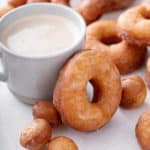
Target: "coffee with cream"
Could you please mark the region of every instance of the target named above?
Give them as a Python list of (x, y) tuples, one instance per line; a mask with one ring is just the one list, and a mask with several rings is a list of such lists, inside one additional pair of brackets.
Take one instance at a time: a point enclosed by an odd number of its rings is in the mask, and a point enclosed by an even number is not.
[(2, 41), (6, 47), (7, 47), (18, 54), (30, 56), (28, 55), (35, 56), (43, 56), (56, 53), (57, 52), (65, 49), (70, 48), (77, 42), (79, 31), (78, 27), (76, 26), (74, 22), (65, 17), (57, 15), (51, 14), (40, 14), (42, 15), (31, 16), (24, 18), (21, 19), (8, 26), (2, 34)]

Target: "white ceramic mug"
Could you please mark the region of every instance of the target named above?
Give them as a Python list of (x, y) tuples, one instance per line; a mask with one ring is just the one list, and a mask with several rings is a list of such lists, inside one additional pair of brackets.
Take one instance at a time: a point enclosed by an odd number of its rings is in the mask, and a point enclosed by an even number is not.
[(54, 4), (44, 4), (38, 3), (36, 4), (31, 4), (20, 7), (10, 12), (6, 15), (1, 18), (0, 23), (0, 33), (10, 24), (16, 20), (27, 16), (40, 14), (42, 13), (55, 14), (62, 15), (70, 19), (78, 26), (80, 33), (77, 41), (75, 45), (71, 48), (60, 51), (54, 54), (45, 56), (39, 57), (26, 56), (20, 55), (9, 49), (1, 42), (1, 34), (0, 37), (0, 50), (3, 67), (4, 71), (0, 73), (0, 80), (7, 82), (9, 89), (22, 100), (26, 103), (32, 103), (36, 100), (41, 100), (48, 99), (52, 98), (53, 92), (58, 75), (61, 68), (71, 55), (80, 50), (83, 46), (85, 35), (86, 26), (84, 21), (78, 13), (71, 9), (62, 5)]

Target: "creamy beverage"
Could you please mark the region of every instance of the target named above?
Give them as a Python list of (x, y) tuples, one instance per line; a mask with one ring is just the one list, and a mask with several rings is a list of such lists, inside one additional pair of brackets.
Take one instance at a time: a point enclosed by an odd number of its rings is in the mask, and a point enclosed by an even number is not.
[(48, 54), (53, 54), (57, 52), (71, 47), (77, 42), (79, 31), (78, 27), (72, 21), (65, 17), (57, 15), (51, 14), (40, 14), (42, 15), (31, 16), (23, 18), (15, 22), (7, 27), (2, 34), (2, 41), (8, 48), (17, 53), (22, 55), (33, 56), (44, 56)]

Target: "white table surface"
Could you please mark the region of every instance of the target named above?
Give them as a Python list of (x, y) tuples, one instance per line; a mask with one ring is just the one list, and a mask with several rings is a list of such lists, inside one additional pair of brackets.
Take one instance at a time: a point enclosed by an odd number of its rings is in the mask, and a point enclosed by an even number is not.
[[(145, 104), (141, 107), (136, 109), (128, 110), (123, 109), (119, 108), (117, 112), (109, 123), (102, 128), (94, 132), (79, 132), (66, 126), (62, 126), (53, 132), (53, 136), (60, 136), (62, 135), (70, 137), (76, 142), (80, 150), (141, 150), (136, 140), (135, 133), (135, 126), (139, 117), (141, 113), (150, 108), (150, 99), (149, 101), (150, 95), (149, 90), (148, 90)], [(26, 124), (32, 120), (31, 106), (24, 104), (12, 95), (8, 89), (6, 84), (0, 81), (0, 150), (23, 150), (19, 143), (19, 135), (21, 130)], [(120, 13), (120, 11), (105, 15), (103, 18), (116, 18)], [(132, 74), (140, 74), (144, 79), (144, 74), (145, 70), (144, 66)], [(4, 5), (7, 2), (4, 0), (0, 0), (0, 6)], [(134, 5), (136, 5), (142, 2), (142, 0), (137, 0)], [(150, 0), (146, 0), (149, 4)]]

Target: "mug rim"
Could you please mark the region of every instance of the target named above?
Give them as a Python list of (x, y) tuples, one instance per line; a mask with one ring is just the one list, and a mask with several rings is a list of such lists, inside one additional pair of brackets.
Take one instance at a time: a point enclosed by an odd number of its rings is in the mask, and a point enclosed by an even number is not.
[(86, 24), (83, 18), (79, 13), (72, 9), (66, 6), (61, 4), (49, 3), (31, 3), (33, 4), (29, 4), (21, 6), (12, 10), (5, 15), (0, 18), (0, 23), (4, 21), (4, 20), (8, 18), (7, 17), (11, 15), (15, 12), (20, 11), (23, 9), (27, 9), (28, 8), (32, 9), (32, 7), (50, 7), (52, 9), (56, 9), (54, 8), (61, 9), (68, 12), (68, 13), (72, 13), (78, 20), (81, 26), (81, 30), (79, 36), (80, 37), (76, 39), (78, 40), (69, 48), (64, 49), (60, 51), (54, 53), (41, 56), (25, 55), (20, 54), (14, 51), (10, 51), (12, 50), (6, 46), (0, 41), (0, 47), (6, 52), (12, 55), (23, 58), (30, 59), (38, 59), (49, 58), (56, 57), (60, 55), (65, 54), (67, 52), (71, 51), (76, 47), (84, 40), (86, 32)]

